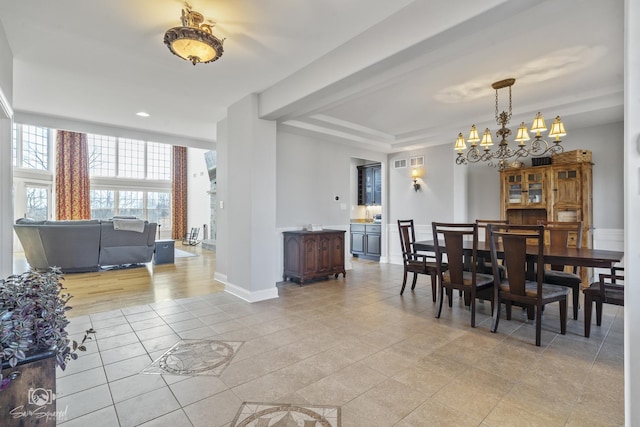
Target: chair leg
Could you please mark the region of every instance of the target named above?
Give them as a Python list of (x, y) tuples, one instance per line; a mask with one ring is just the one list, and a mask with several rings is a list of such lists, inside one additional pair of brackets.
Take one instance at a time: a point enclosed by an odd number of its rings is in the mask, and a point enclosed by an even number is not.
[(418, 275), (417, 273), (413, 273), (413, 278), (412, 283), (411, 290), (414, 290), (417, 282)]
[(565, 299), (561, 301), (560, 302), (560, 315), (561, 329), (561, 333), (562, 335), (566, 335), (567, 313), (567, 300)]
[(590, 337), (591, 320), (592, 312), (592, 301), (590, 296), (585, 295), (584, 308), (584, 336), (588, 338)]
[(438, 297), (438, 305), (437, 309), (436, 318), (440, 318), (443, 304), (444, 297), (444, 293), (445, 293), (443, 288), (442, 283), (440, 283)]
[(579, 301), (580, 287), (579, 283), (578, 285), (573, 286), (572, 294), (573, 298), (573, 319), (576, 320), (578, 319)]
[(406, 285), (407, 277), (407, 271), (405, 270), (404, 272), (403, 281), (400, 294), (401, 296), (403, 293)]
[(536, 346), (541, 346), (541, 327), (542, 311), (542, 307), (537, 305), (536, 310)]
[[(471, 295), (470, 307), (471, 313), (471, 327), (475, 329), (475, 318), (476, 300), (475, 295)], [(465, 292), (465, 296), (467, 294), (471, 294), (471, 292)]]
[(507, 320), (511, 320), (512, 316), (512, 305), (511, 301), (507, 301), (505, 302), (506, 310), (506, 316)]
[(496, 307), (493, 318), (491, 331), (492, 333), (496, 333), (497, 331), (500, 318), (501, 307), (501, 303), (499, 299), (496, 302)]
[(449, 308), (450, 307), (452, 307), (453, 295), (453, 289), (447, 289), (448, 301)]
[(598, 326), (601, 326), (602, 322), (602, 313), (603, 305), (602, 301), (598, 300), (596, 300), (596, 321)]
[(436, 302), (437, 286), (437, 275), (435, 274), (431, 274), (430, 276), (431, 280), (432, 294), (432, 299), (434, 303)]

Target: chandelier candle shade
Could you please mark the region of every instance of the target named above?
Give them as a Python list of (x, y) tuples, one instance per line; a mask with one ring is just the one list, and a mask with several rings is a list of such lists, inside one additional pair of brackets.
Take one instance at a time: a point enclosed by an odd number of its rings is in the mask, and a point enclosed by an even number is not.
[(221, 57), (223, 53), (223, 43), (225, 39), (220, 39), (213, 35), (212, 30), (213, 24), (204, 24), (204, 16), (198, 12), (186, 8), (182, 10), (181, 22), (182, 20), (182, 27), (175, 27), (167, 30), (164, 36), (164, 42), (172, 53), (183, 59), (190, 61), (194, 66), (198, 63), (206, 63), (215, 61)]
[[(487, 128), (480, 137), (475, 124), (471, 127), (469, 138), (465, 141), (463, 134), (459, 133), (454, 146), (458, 153), (455, 164), (462, 165), (469, 163), (487, 162), (489, 166), (497, 167), (500, 171), (511, 164), (520, 164), (517, 159), (528, 156), (535, 157), (558, 154), (564, 151), (559, 138), (566, 135), (564, 125), (558, 115), (555, 119), (547, 136), (556, 138), (551, 145), (542, 138), (542, 132), (548, 131), (543, 117), (539, 111), (532, 122), (531, 131), (535, 133), (534, 139), (529, 147), (525, 142), (530, 140), (529, 131), (523, 121), (518, 128), (514, 140), (519, 144), (513, 149), (509, 147), (507, 138), (512, 134), (511, 130), (506, 127), (512, 116), (512, 109), (511, 88), (516, 80), (511, 78), (492, 83), (492, 88), (496, 90), (495, 101), (495, 113), (496, 123), (502, 127), (496, 131), (496, 135), (500, 140), (496, 151), (490, 151), (493, 144), (491, 131)], [(505, 88), (509, 88), (509, 98), (508, 111), (499, 112), (499, 102), (498, 91)], [(465, 155), (467, 141), (471, 145)]]

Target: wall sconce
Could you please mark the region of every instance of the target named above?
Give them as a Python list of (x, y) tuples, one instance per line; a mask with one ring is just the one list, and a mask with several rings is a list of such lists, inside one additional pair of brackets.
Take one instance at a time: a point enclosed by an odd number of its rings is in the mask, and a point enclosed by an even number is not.
[(417, 182), (418, 180), (421, 176), (420, 171), (417, 169), (413, 169), (412, 172), (411, 176), (413, 181), (413, 185), (414, 189), (416, 192), (421, 188), (420, 183)]

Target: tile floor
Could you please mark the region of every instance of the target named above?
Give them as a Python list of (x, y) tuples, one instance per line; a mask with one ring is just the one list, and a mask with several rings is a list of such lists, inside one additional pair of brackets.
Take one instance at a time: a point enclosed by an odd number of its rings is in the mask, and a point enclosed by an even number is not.
[[(583, 338), (583, 320), (570, 320), (566, 336), (559, 335), (558, 305), (548, 306), (543, 319), (542, 347), (534, 346), (534, 326), (515, 309), (513, 321), (502, 320), (497, 334), (490, 333), (489, 304), (479, 304), (476, 329), (469, 328), (469, 313), (456, 297), (453, 308), (444, 307), (442, 319), (436, 319), (427, 278), (420, 277), (416, 291), (399, 295), (402, 266), (357, 261), (346, 277), (299, 286), (288, 282), (280, 285), (280, 299), (250, 304), (223, 292), (71, 318), (70, 331), (78, 335), (89, 326), (97, 330), (97, 338), (88, 345), (88, 351), (57, 374), (58, 411), (65, 411), (64, 427), (85, 426), (229, 426), (243, 402), (267, 402), (341, 406), (342, 426), (575, 426), (624, 425), (623, 380), (623, 308), (606, 307), (602, 327), (593, 326), (591, 338)], [(177, 342), (192, 339), (208, 339), (244, 342), (227, 368), (218, 376), (189, 376), (139, 373)]]

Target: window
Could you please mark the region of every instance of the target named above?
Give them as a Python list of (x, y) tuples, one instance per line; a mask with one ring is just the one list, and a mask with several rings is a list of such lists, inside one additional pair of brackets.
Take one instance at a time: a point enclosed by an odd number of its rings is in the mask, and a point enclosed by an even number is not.
[(119, 191), (118, 204), (118, 215), (129, 216), (134, 216), (138, 218), (144, 218), (144, 193), (140, 191)]
[(49, 152), (50, 144), (49, 129), (47, 128), (28, 125), (14, 124), (13, 131), (13, 158), (14, 166), (20, 168), (49, 171)]
[(150, 222), (156, 222), (166, 229), (171, 229), (171, 196), (170, 192), (156, 191), (138, 191), (103, 189), (93, 189), (90, 191), (91, 219), (110, 219), (117, 215), (126, 216), (133, 216), (146, 219)]
[(144, 141), (140, 141), (129, 139), (120, 138), (118, 144), (118, 176), (124, 178), (145, 178), (145, 145)]
[(49, 205), (49, 189), (45, 187), (40, 187), (26, 186), (26, 216), (29, 218), (40, 221), (48, 219)]
[(147, 179), (167, 180), (171, 180), (171, 150), (169, 145), (151, 142), (147, 142)]
[(171, 230), (171, 145), (153, 142), (92, 134), (88, 134), (89, 162), (91, 181), (91, 210), (93, 219), (108, 219), (117, 216), (133, 216), (160, 224), (164, 230)]
[(91, 189), (90, 193), (91, 219), (107, 219), (112, 218), (115, 214), (115, 192), (112, 190), (92, 190)]
[(94, 177), (108, 177), (171, 181), (171, 146), (166, 144), (92, 134), (88, 134), (89, 163), (90, 175)]
[(90, 176), (112, 177), (116, 177), (116, 138), (107, 136), (87, 134), (89, 157), (89, 170)]
[(171, 194), (168, 192), (149, 192), (147, 195), (147, 217), (148, 221), (157, 223), (166, 229), (170, 229), (171, 225), (170, 221), (171, 217), (171, 207), (170, 203), (171, 199)]

